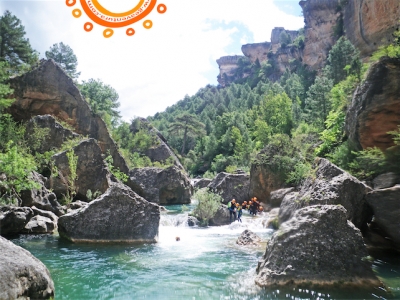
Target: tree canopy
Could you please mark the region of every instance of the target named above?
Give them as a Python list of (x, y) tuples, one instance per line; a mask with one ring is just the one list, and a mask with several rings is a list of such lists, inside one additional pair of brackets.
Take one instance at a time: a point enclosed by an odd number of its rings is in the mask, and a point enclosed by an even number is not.
[(18, 72), (18, 70), (34, 63), (38, 60), (38, 53), (34, 50), (32, 48), (30, 44), (29, 39), (25, 38), (25, 29), (20, 20), (9, 11), (7, 10), (0, 18), (0, 61), (8, 63), (6, 65), (2, 65), (3, 68), (11, 68), (12, 73)]
[(77, 58), (73, 51), (71, 47), (67, 45), (62, 42), (59, 43), (53, 44), (49, 51), (46, 51), (45, 54), (47, 59), (52, 59), (61, 66), (62, 69), (66, 71), (69, 76), (74, 79), (78, 78), (81, 72), (77, 72), (77, 67), (78, 63)]

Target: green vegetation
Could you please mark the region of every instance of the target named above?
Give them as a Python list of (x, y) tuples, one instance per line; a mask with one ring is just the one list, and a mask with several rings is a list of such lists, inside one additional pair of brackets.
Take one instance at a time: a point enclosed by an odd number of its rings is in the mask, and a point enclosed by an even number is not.
[(80, 76), (80, 72), (77, 72), (77, 64), (78, 66), (77, 58), (72, 49), (67, 45), (61, 42), (57, 44), (53, 44), (49, 51), (46, 51), (45, 54), (47, 59), (53, 59), (71, 78), (76, 79)]
[(126, 182), (127, 182), (129, 178), (128, 176), (113, 165), (113, 159), (111, 155), (108, 155), (105, 159), (105, 161), (110, 172), (119, 180), (125, 183)]
[(25, 29), (20, 20), (16, 16), (12, 15), (10, 11), (6, 10), (0, 18), (0, 60), (2, 72), (6, 71), (8, 73), (13, 75), (27, 70), (38, 61), (38, 53), (32, 49), (28, 39), (25, 36)]
[(209, 220), (214, 217), (215, 214), (220, 206), (222, 202), (222, 197), (219, 195), (211, 192), (206, 189), (200, 189), (194, 194), (193, 198), (199, 201), (192, 214), (200, 221), (200, 226), (208, 226)]

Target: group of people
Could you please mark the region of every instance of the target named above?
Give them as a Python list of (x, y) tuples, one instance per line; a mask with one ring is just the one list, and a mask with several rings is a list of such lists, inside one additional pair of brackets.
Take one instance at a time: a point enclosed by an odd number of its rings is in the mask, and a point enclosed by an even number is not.
[(230, 214), (230, 222), (232, 222), (233, 217), (234, 221), (238, 220), (238, 222), (242, 222), (241, 218), (243, 211), (244, 210), (248, 210), (250, 214), (251, 215), (256, 216), (257, 212), (262, 212), (263, 208), (260, 203), (255, 196), (249, 201), (245, 201), (241, 204), (237, 202), (234, 198), (229, 202), (228, 203), (228, 207)]

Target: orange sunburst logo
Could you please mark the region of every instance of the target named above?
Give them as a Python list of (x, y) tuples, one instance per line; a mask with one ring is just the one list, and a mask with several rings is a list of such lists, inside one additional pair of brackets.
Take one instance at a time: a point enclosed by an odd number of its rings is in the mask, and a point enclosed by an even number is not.
[[(86, 32), (90, 32), (94, 27), (93, 23), (95, 23), (104, 27), (103, 36), (106, 38), (110, 38), (114, 33), (113, 28), (119, 28), (126, 27), (126, 36), (132, 36), (135, 34), (135, 30), (129, 26), (142, 20), (143, 20), (142, 24), (145, 29), (151, 29), (154, 23), (149, 19), (145, 19), (156, 7), (157, 13), (164, 14), (167, 10), (166, 4), (156, 4), (157, 0), (132, 0), (132, 2), (139, 2), (135, 5), (131, 9), (125, 12), (118, 13), (112, 12), (103, 7), (99, 2), (99, 0), (79, 0), (84, 13), (93, 21), (91, 22), (86, 22), (83, 27)], [(72, 11), (72, 15), (76, 18), (80, 18), (82, 15), (82, 10), (78, 8), (74, 8)], [(74, 7), (78, 0), (66, 0), (66, 5), (69, 7)]]

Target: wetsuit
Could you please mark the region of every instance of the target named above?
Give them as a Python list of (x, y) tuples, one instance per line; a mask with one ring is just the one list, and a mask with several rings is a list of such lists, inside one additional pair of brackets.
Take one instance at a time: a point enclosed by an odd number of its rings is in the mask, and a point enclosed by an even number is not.
[(237, 208), (237, 214), (238, 212), (237, 220), (241, 222), (242, 222), (241, 218), (242, 212), (242, 205), (239, 205)]
[(232, 222), (232, 216), (234, 216), (234, 222), (236, 219), (236, 207), (234, 203), (233, 204), (231, 200), (228, 204), (228, 208), (230, 212), (230, 222)]

